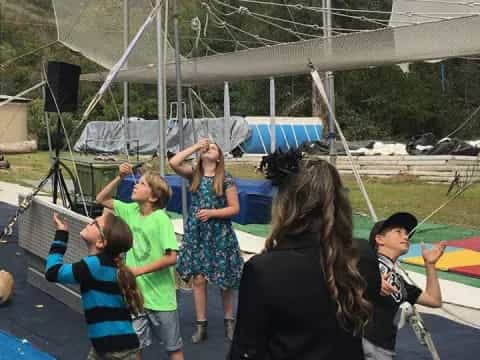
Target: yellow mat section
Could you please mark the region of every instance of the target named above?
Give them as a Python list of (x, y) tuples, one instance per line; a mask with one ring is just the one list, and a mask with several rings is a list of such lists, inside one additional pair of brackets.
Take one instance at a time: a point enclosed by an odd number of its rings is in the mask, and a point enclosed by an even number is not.
[[(480, 265), (480, 252), (475, 251), (466, 249), (466, 250), (455, 251), (453, 252), (445, 253), (437, 263), (436, 265), (436, 269), (444, 271), (448, 271), (450, 268), (463, 266)], [(419, 256), (420, 257), (415, 257), (405, 258), (400, 261), (410, 264), (424, 266), (424, 262), (423, 257)]]

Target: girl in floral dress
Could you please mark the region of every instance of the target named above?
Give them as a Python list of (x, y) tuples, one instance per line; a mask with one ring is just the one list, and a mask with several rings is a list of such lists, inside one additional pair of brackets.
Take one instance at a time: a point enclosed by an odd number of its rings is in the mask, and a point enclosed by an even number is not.
[[(233, 290), (238, 288), (243, 264), (237, 239), (232, 227), (231, 218), (239, 213), (239, 203), (237, 190), (233, 178), (225, 169), (223, 153), (216, 143), (211, 143), (207, 138), (202, 140), (180, 152), (170, 159), (169, 163), (176, 173), (190, 181), (191, 201), (188, 218), (185, 228), (183, 242), (177, 264), (177, 271), (185, 281), (193, 277), (193, 291), (196, 315), (196, 329), (192, 337), (193, 343), (199, 343), (207, 338), (207, 316), (206, 312), (207, 298), (207, 282), (211, 283), (220, 287), (224, 310), (225, 335), (228, 339), (232, 339), (234, 330), (233, 307)], [(199, 153), (198, 163), (194, 168), (183, 161), (195, 152)]]

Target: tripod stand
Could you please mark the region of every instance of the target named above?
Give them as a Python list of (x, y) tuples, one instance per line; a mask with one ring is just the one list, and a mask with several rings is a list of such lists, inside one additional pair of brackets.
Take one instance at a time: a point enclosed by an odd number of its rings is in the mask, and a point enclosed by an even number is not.
[(31, 194), (27, 195), (17, 209), (14, 215), (10, 219), (0, 235), (0, 242), (7, 242), (6, 237), (10, 236), (13, 232), (13, 228), (21, 214), (22, 214), (29, 208), (33, 201), (35, 196), (42, 190), (49, 180), (51, 180), (53, 185), (52, 200), (56, 205), (59, 195), (65, 208), (73, 209), (73, 203), (64, 177), (62, 171), (63, 168), (73, 181), (75, 194), (77, 191), (78, 185), (72, 172), (64, 163), (60, 161), (60, 146), (62, 134), (61, 127), (61, 118), (58, 116), (57, 123), (56, 139), (54, 149), (55, 153), (52, 158), (53, 162), (46, 176), (40, 180), (39, 184), (34, 189)]

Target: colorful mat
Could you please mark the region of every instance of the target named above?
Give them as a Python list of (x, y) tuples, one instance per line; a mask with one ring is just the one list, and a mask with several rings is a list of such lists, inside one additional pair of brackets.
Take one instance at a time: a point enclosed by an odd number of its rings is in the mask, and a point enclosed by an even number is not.
[[(447, 271), (452, 268), (457, 267), (462, 267), (469, 266), (480, 265), (480, 252), (475, 251), (467, 249), (461, 249), (461, 250), (449, 252), (445, 253), (437, 263), (436, 265), (436, 269), (444, 271)], [(402, 261), (409, 264), (424, 266), (424, 262), (423, 257), (419, 256), (415, 257), (408, 257), (403, 259)]]
[(470, 237), (462, 239), (454, 240), (449, 240), (447, 243), (448, 247), (449, 246), (468, 249), (480, 252), (480, 236), (473, 236), (475, 237)]
[[(402, 262), (405, 259), (416, 257), (421, 257), (422, 255), (422, 251), (421, 244), (411, 244), (409, 248), (409, 252), (403, 255), (399, 257)], [(462, 249), (450, 246), (445, 247), (445, 253), (449, 253), (455, 251), (461, 251)], [(426, 244), (427, 248), (429, 247), (428, 243), (427, 245)]]
[(449, 271), (455, 273), (468, 276), (480, 278), (480, 265), (474, 265), (472, 266), (464, 266), (452, 268), (449, 269)]

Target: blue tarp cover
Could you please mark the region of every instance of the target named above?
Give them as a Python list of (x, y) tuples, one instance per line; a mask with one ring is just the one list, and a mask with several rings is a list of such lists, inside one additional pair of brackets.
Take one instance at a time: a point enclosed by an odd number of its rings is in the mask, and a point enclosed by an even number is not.
[[(240, 209), (240, 213), (231, 220), (240, 224), (265, 224), (270, 222), (271, 205), (273, 196), (276, 191), (269, 180), (253, 180), (235, 179), (239, 196)], [(173, 194), (167, 206), (167, 210), (179, 213), (181, 213), (181, 177), (174, 175), (164, 176), (172, 188)], [(131, 202), (131, 195), (135, 180), (132, 175), (125, 178), (118, 188), (117, 193), (117, 199), (127, 202)], [(190, 203), (190, 193), (187, 193), (187, 199), (189, 205)]]

